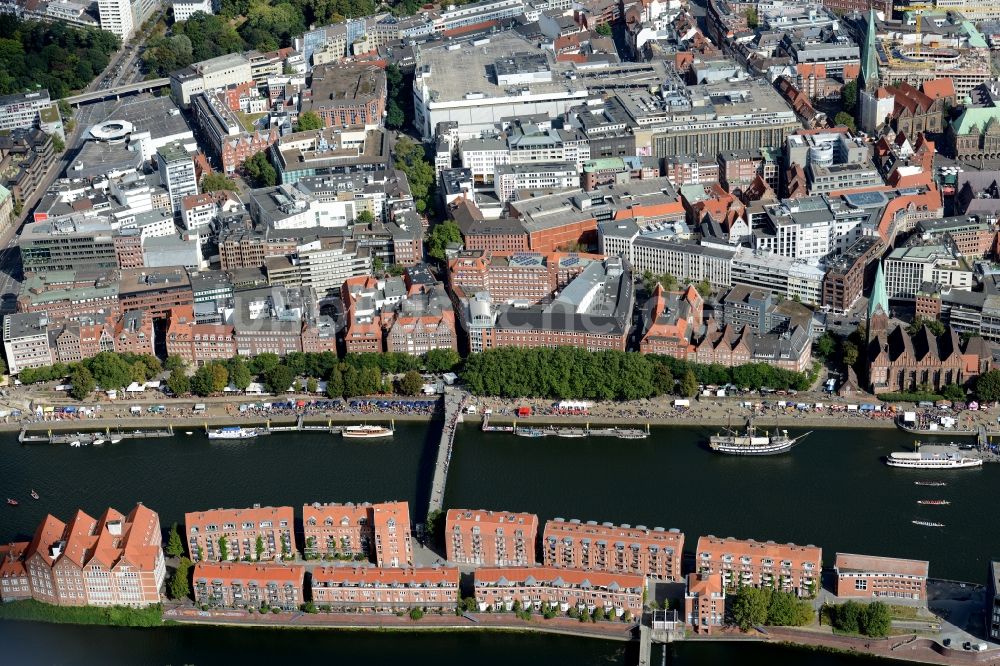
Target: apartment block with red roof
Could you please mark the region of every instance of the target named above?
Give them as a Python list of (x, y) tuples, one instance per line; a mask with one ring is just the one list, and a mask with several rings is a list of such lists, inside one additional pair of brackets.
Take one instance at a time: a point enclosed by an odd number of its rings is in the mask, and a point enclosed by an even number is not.
[(926, 561), (844, 553), (837, 553), (835, 561), (836, 585), (835, 594), (841, 598), (861, 598), (879, 600), (901, 599), (926, 601), (927, 597), (926, 587), (929, 565)]
[[(256, 504), (252, 508), (238, 509), (218, 509), (185, 513), (185, 530), (189, 555), (194, 562), (222, 560), (222, 551), (224, 542), (228, 560), (240, 560), (248, 557), (253, 560), (276, 560), (282, 557), (293, 556), (296, 552), (293, 509), (289, 506), (275, 507), (262, 507)], [(261, 548), (258, 555), (258, 537)]]
[(302, 506), (306, 555), (328, 558), (338, 556), (345, 559), (372, 558), (377, 566), (398, 567), (412, 565), (413, 557), (408, 502), (386, 502), (374, 504), (357, 504), (315, 503)]
[(0, 602), (13, 601), (32, 597), (27, 567), (25, 560), (25, 554), (31, 542), (12, 542), (5, 545), (0, 545)]
[(711, 634), (714, 630), (723, 626), (725, 619), (725, 592), (721, 574), (706, 574), (692, 573), (687, 576), (687, 584), (684, 601), (684, 620), (697, 633)]
[(564, 613), (571, 608), (591, 611), (601, 606), (610, 617), (622, 617), (627, 611), (632, 618), (642, 613), (642, 595), (647, 579), (642, 575), (623, 574), (530, 566), (501, 568), (485, 567), (475, 571), (475, 598), (480, 610), (497, 609), (512, 610), (515, 601), (519, 601), (522, 607), (530, 607), (539, 610), (548, 607)]
[(620, 525), (556, 518), (546, 522), (542, 540), (543, 562), (545, 566), (634, 574), (675, 581), (681, 580), (681, 564), (684, 535), (677, 529), (666, 530), (660, 526), (651, 530), (644, 526)]
[(761, 542), (750, 539), (720, 538), (710, 535), (699, 538), (695, 554), (697, 573), (709, 575), (721, 573), (725, 589), (734, 589), (740, 586), (774, 587), (803, 596), (813, 594), (819, 589), (822, 563), (822, 549), (813, 545), (801, 546), (792, 543), (778, 544), (773, 541)]
[(190, 365), (197, 367), (213, 360), (226, 361), (237, 354), (234, 326), (225, 324), (197, 323), (192, 306), (184, 305), (169, 309), (168, 318), (168, 325), (165, 337), (167, 354), (181, 357)]
[(32, 598), (50, 604), (75, 606), (88, 605), (122, 605), (141, 607), (161, 602), (159, 592), (165, 578), (165, 565), (162, 551), (159, 517), (155, 512), (139, 504), (126, 516), (110, 507), (98, 520), (79, 510), (67, 524), (50, 515), (42, 522), (24, 553)]
[(456, 567), (420, 567), (388, 568), (365, 566), (333, 566), (316, 568), (312, 571), (311, 586), (312, 600), (318, 605), (331, 606), (334, 610), (355, 611), (398, 611), (418, 607), (433, 610), (454, 610), (460, 599), (460, 570)]
[(451, 509), (447, 512), (445, 530), (446, 558), (449, 562), (485, 566), (529, 566), (536, 564), (535, 547), (538, 529), (538, 518), (535, 514), (482, 510)]
[(291, 565), (248, 563), (241, 562), (227, 563), (198, 562), (195, 566), (193, 575), (195, 604), (231, 608), (258, 608), (265, 606), (287, 610), (297, 610), (304, 601), (304, 579), (305, 567), (301, 565)]

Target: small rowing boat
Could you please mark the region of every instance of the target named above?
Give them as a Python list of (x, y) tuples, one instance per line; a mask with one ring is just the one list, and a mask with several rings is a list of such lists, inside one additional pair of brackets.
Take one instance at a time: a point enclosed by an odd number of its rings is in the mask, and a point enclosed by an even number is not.
[(16, 500), (11, 498), (7, 498), (7, 504), (10, 506), (18, 506), (20, 502)]
[(915, 525), (929, 527), (946, 527), (943, 523), (927, 521), (917, 520), (912, 520), (911, 523)]
[(38, 493), (33, 489), (31, 489), (30, 494), (33, 500), (39, 500), (40, 497)]
[(946, 486), (947, 484), (946, 482), (938, 481), (915, 481), (914, 484), (919, 486), (938, 487)]
[(939, 505), (950, 505), (950, 501), (946, 500), (918, 500), (917, 503), (921, 505), (930, 505), (934, 506)]

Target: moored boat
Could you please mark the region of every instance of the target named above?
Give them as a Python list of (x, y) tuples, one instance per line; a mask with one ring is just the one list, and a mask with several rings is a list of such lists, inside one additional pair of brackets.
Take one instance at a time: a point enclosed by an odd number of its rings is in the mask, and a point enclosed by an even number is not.
[(77, 448), (81, 446), (82, 445), (80, 441), (78, 440), (73, 440), (68, 444), (72, 447)]
[(514, 433), (516, 435), (520, 437), (533, 438), (539, 438), (544, 437), (548, 434), (543, 430), (535, 428), (517, 428)]
[(937, 452), (892, 452), (885, 460), (886, 464), (891, 467), (913, 469), (953, 469), (981, 467), (984, 461), (980, 458), (965, 456), (953, 451)]
[(580, 429), (557, 429), (555, 434), (559, 437), (568, 438), (580, 438), (587, 437), (587, 431)]
[(381, 426), (373, 425), (351, 425), (343, 428), (341, 433), (344, 438), (380, 438), (393, 436), (394, 432), (392, 429)]
[(260, 433), (256, 428), (246, 428), (239, 426), (225, 426), (220, 428), (208, 430), (208, 439), (244, 439), (257, 437)]
[(122, 438), (112, 438), (110, 441), (111, 444), (116, 444), (122, 441)]
[(769, 434), (765, 431), (763, 435), (759, 435), (752, 419), (748, 421), (744, 434), (740, 434), (732, 430), (727, 434), (717, 434), (710, 437), (709, 445), (712, 450), (719, 453), (731, 455), (747, 455), (752, 456), (781, 454), (786, 452), (810, 433), (794, 438), (790, 437), (787, 430), (777, 431), (773, 434)]
[(104, 444), (106, 440), (105, 440), (101, 438), (96, 438), (92, 441), (95, 446), (99, 446)]

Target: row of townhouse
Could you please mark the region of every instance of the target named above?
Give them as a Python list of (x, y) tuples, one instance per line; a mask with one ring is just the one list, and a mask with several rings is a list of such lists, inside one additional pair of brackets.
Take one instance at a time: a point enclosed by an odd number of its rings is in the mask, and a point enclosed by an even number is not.
[[(408, 502), (384, 502), (359, 504), (315, 503), (302, 506), (304, 546), (302, 553), (308, 558), (355, 560), (369, 558), (378, 566), (402, 567), (414, 564)], [(299, 554), (294, 523), (293, 507), (263, 507), (256, 505), (245, 509), (218, 509), (187, 513), (185, 517), (186, 542), (190, 558), (196, 562), (219, 562), (244, 560), (267, 561), (292, 559)]]

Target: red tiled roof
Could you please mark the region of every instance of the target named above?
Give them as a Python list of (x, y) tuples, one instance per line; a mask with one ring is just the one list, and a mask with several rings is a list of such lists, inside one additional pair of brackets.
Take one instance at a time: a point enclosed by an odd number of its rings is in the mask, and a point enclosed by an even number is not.
[(537, 515), (528, 513), (519, 513), (485, 510), (449, 509), (446, 518), (446, 524), (461, 523), (470, 523), (494, 525), (509, 525), (516, 524), (537, 527), (538, 521)]
[(199, 562), (195, 564), (194, 575), (195, 580), (204, 579), (208, 581), (221, 580), (225, 585), (236, 580), (247, 582), (252, 581), (280, 581), (297, 583), (301, 585), (304, 578), (305, 567), (301, 565), (292, 565), (249, 563), (223, 563)]
[(927, 577), (929, 565), (928, 561), (922, 561), (879, 556), (842, 553), (836, 553), (835, 568), (839, 571), (850, 571), (888, 573), (913, 576)]
[(956, 93), (952, 78), (940, 78), (925, 81), (920, 85), (924, 94), (933, 99), (954, 97)]
[(459, 567), (411, 567), (399, 568), (364, 566), (327, 566), (314, 569), (312, 575), (312, 584), (367, 585), (383, 586), (406, 585), (442, 586), (446, 585), (459, 586), (460, 572)]
[(639, 575), (610, 573), (606, 572), (565, 569), (553, 567), (479, 567), (475, 573), (475, 583), (497, 584), (502, 578), (514, 584), (523, 583), (529, 576), (540, 584), (551, 584), (558, 580), (567, 586), (579, 587), (585, 583), (597, 588), (607, 588), (614, 584), (621, 588), (643, 588), (646, 577)]

